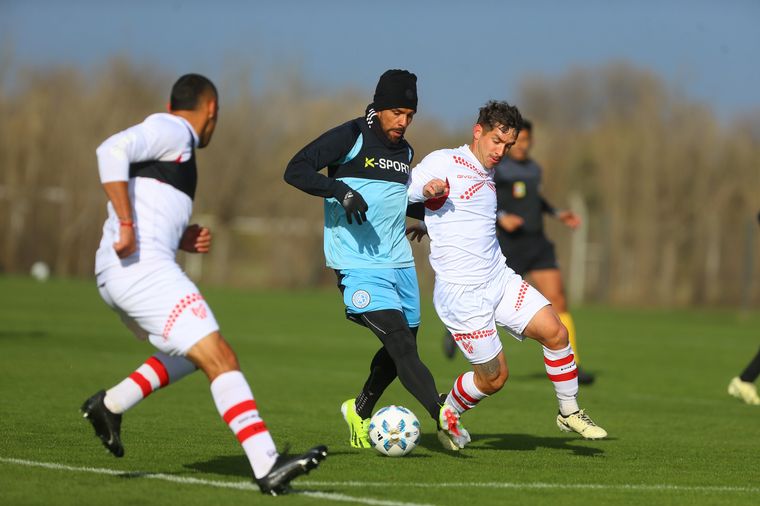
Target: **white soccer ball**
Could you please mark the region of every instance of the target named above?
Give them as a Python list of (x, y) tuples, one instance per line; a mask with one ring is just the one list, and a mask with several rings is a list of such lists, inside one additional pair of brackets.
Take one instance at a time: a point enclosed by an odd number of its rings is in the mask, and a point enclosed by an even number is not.
[(50, 275), (50, 270), (47, 264), (41, 261), (36, 261), (31, 267), (30, 271), (30, 275), (36, 280), (40, 282), (46, 282)]
[(406, 455), (416, 447), (420, 437), (420, 424), (416, 416), (409, 409), (399, 406), (392, 405), (379, 409), (371, 419), (369, 427), (369, 438), (374, 448), (383, 455), (398, 457)]

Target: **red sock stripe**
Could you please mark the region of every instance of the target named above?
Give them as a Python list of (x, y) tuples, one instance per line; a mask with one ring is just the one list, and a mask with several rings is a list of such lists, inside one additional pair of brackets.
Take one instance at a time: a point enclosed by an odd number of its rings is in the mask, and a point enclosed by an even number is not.
[(574, 360), (574, 354), (570, 353), (567, 357), (556, 360), (549, 360), (548, 358), (544, 357), (545, 364), (552, 367), (557, 367), (568, 364)]
[(240, 430), (236, 435), (237, 438), (241, 444), (248, 439), (253, 436), (260, 433), (268, 431), (264, 422), (260, 421), (252, 424)]
[(128, 377), (132, 380), (139, 386), (142, 391), (143, 397), (146, 397), (152, 393), (152, 387), (149, 381), (139, 372), (135, 371)]
[(554, 382), (558, 382), (571, 380), (577, 377), (577, 369), (569, 372), (557, 375), (547, 374), (550, 380)]
[(241, 414), (249, 411), (253, 411), (257, 410), (256, 402), (252, 399), (249, 399), (233, 406), (226, 411), (223, 416), (224, 421), (228, 424), (235, 418)]
[(453, 399), (462, 407), (464, 411), (471, 409), (471, 406), (468, 404), (458, 396), (456, 391), (452, 389), (451, 394)]
[(460, 375), (457, 380), (455, 390), (457, 394), (458, 394), (467, 401), (472, 404), (477, 404), (478, 400), (472, 397), (464, 390), (463, 383), (462, 375)]
[(146, 361), (146, 365), (152, 368), (158, 377), (160, 383), (160, 387), (164, 387), (169, 384), (169, 377), (168, 372), (166, 368), (162, 362), (155, 357), (151, 357)]

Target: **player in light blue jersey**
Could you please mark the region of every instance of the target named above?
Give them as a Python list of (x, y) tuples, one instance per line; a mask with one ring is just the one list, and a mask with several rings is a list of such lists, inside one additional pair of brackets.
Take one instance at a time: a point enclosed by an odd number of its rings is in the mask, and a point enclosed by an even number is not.
[[(383, 343), (371, 361), (369, 376), (358, 396), (343, 403), (341, 410), (350, 428), (350, 445), (357, 448), (369, 448), (368, 425), (379, 396), (397, 376), (406, 389), (423, 405), (437, 423), (441, 442), (449, 449), (456, 450), (464, 446), (467, 434), (459, 423), (456, 411), (441, 402), (431, 372), (420, 359), (417, 349), (416, 336), (420, 321), (419, 291), (411, 248), (405, 234), (408, 201), (406, 193), (413, 151), (403, 136), (417, 109), (416, 75), (404, 70), (389, 70), (380, 77), (372, 103), (367, 108), (364, 116), (349, 121), (328, 131), (299, 151), (286, 167), (285, 180), (302, 191), (325, 199), (324, 249), (327, 266), (335, 270), (348, 319), (370, 329)], [(413, 213), (420, 219), (425, 215), (421, 207)], [(319, 172), (327, 166), (327, 176)]]

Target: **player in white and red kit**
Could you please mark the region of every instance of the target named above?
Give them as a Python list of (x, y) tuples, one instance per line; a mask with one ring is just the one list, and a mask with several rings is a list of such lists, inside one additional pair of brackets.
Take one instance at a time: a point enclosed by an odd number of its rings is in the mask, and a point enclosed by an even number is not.
[(235, 353), (221, 335), (212, 311), (197, 288), (176, 263), (176, 253), (179, 248), (192, 253), (207, 253), (211, 247), (211, 234), (207, 228), (189, 224), (197, 180), (195, 148), (204, 148), (210, 141), (216, 126), (218, 113), (218, 94), (212, 82), (199, 74), (188, 74), (179, 78), (172, 89), (168, 113), (152, 114), (141, 123), (109, 137), (97, 150), (100, 179), (108, 198), (108, 213), (96, 259), (95, 274), (101, 296), (138, 338), (149, 341), (159, 351), (125, 379), (107, 391), (102, 390), (86, 400), (81, 409), (106, 448), (118, 458), (124, 455), (120, 432), (122, 414), (156, 390), (175, 382), (199, 368), (209, 378), (212, 397), (221, 416), (235, 434), (250, 462), (254, 478), (263, 493), (277, 495), (288, 491), (290, 481), (316, 467), (326, 456), (326, 447), (318, 446), (297, 457), (279, 455), (267, 427), (261, 418), (250, 387), (240, 370)]
[[(430, 239), (430, 263), (435, 272), (434, 305), (440, 318), (473, 368), (457, 378), (445, 402), (462, 413), (476, 406), (482, 399), (499, 391), (507, 380), (508, 370), (496, 325), (501, 325), (519, 340), (529, 337), (542, 344), (547, 373), (554, 386), (559, 403), (558, 426), (562, 431), (575, 431), (587, 439), (606, 438), (607, 432), (595, 424), (577, 404), (578, 384), (577, 371), (567, 332), (548, 300), (507, 266), (496, 236), (496, 192), (493, 180), (494, 168), (516, 140), (523, 121), (517, 108), (506, 103), (492, 101), (481, 109), (471, 143), (455, 149), (438, 150), (428, 155), (413, 169), (408, 192), (410, 202), (425, 202), (425, 226)], [(410, 227), (410, 234), (419, 240), (425, 232), (421, 228)], [(437, 198), (426, 199), (432, 188)]]

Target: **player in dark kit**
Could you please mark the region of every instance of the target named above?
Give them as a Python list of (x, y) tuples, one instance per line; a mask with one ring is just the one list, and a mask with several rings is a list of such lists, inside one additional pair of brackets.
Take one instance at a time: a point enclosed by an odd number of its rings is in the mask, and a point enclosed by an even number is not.
[[(368, 427), (376, 402), (387, 387), (397, 376), (406, 389), (422, 404), (438, 424), (440, 441), (450, 450), (457, 450), (466, 444), (459, 440), (467, 433), (461, 428), (456, 410), (441, 402), (431, 373), (421, 361), (417, 350), (416, 335), (420, 320), (419, 291), (411, 248), (405, 235), (408, 201), (406, 192), (413, 151), (403, 136), (417, 109), (416, 75), (404, 70), (389, 70), (380, 77), (372, 103), (366, 109), (365, 116), (354, 119), (328, 131), (299, 151), (288, 164), (285, 173), (285, 181), (309, 194), (324, 198), (324, 250), (327, 266), (335, 270), (348, 319), (370, 329), (383, 343), (371, 361), (369, 377), (358, 396), (344, 402), (341, 410), (350, 430), (350, 445), (357, 448), (369, 448)], [(425, 214), (421, 206), (416, 216), (421, 219)], [(319, 173), (327, 166), (327, 175)]]

